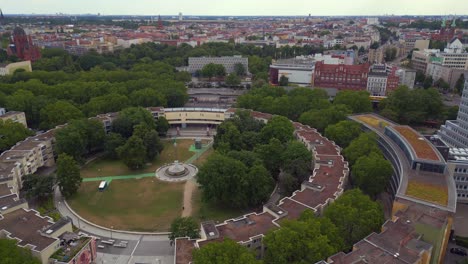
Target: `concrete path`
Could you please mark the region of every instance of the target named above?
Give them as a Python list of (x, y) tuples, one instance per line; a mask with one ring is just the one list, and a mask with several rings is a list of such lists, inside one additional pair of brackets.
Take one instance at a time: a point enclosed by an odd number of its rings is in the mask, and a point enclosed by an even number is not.
[(155, 173), (144, 173), (146, 174), (130, 175), (112, 176), (106, 176), (94, 178), (83, 178), (83, 182), (103, 181), (108, 181), (109, 184), (112, 180), (135, 179), (136, 179), (148, 177), (154, 177), (155, 175)]
[(193, 178), (187, 181), (186, 182), (184, 188), (184, 193), (183, 206), (182, 217), (187, 217), (192, 215), (193, 208), (192, 207), (192, 203), (193, 193), (197, 186), (196, 180)]
[[(132, 175), (109, 176), (98, 177), (92, 178), (83, 178), (83, 182), (108, 181), (106, 182), (110, 183), (113, 180), (135, 179), (136, 179), (148, 177), (155, 177), (155, 172), (151, 172), (153, 173), (148, 173)], [(202, 149), (198, 150), (191, 146), (190, 149), (191, 152), (195, 152), (195, 154), (191, 156), (188, 160), (185, 161), (185, 163), (190, 164), (192, 163), (201, 156), (201, 155), (212, 147), (213, 142), (210, 142), (210, 143), (202, 146)]]

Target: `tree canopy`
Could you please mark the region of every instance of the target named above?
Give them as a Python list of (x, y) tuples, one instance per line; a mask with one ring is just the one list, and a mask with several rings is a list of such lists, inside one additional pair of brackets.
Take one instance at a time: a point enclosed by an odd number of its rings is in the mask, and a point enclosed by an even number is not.
[(381, 102), (379, 107), (383, 116), (402, 124), (417, 123), (421, 123), (429, 119), (437, 119), (441, 117), (443, 106), (442, 98), (440, 94), (436, 89), (432, 88), (426, 90), (424, 89), (418, 89), (410, 90), (405, 86), (401, 86), (391, 93), (386, 99)]
[(156, 129), (156, 124), (153, 117), (150, 112), (143, 108), (139, 107), (131, 107), (122, 110), (119, 114), (118, 118), (113, 121), (112, 126), (112, 131), (121, 134), (123, 137), (128, 138), (133, 135), (134, 130), (136, 125), (142, 124), (150, 129)]
[(197, 180), (203, 191), (203, 199), (216, 203), (235, 208), (246, 208), (258, 205), (266, 200), (273, 189), (274, 182), (268, 171), (261, 165), (256, 164), (249, 168), (242, 162), (233, 158), (219, 154), (214, 154), (202, 165), (197, 176)]
[(333, 140), (336, 144), (345, 149), (351, 142), (351, 141), (359, 136), (361, 132), (361, 127), (359, 123), (351, 121), (345, 120), (333, 125), (329, 125), (325, 130), (325, 136), (329, 139)]
[(193, 262), (201, 264), (235, 264), (239, 263), (248, 264), (261, 264), (262, 262), (256, 259), (254, 253), (248, 249), (248, 248), (228, 239), (221, 242), (210, 243), (204, 246), (199, 249), (194, 250), (193, 255)]
[(26, 128), (23, 124), (9, 120), (6, 121), (0, 120), (0, 151), (2, 152), (9, 149), (18, 142), (21, 141), (34, 134), (33, 132)]
[(176, 238), (183, 237), (188, 237), (192, 239), (199, 238), (199, 225), (193, 218), (189, 217), (178, 217), (171, 223), (169, 239), (173, 242)]
[(352, 245), (365, 237), (371, 233), (379, 231), (384, 221), (383, 211), (380, 204), (371, 200), (368, 196), (364, 195), (359, 189), (353, 189), (346, 192), (333, 203), (326, 208), (324, 212), (324, 216), (329, 219), (337, 228), (344, 241), (345, 248), (351, 249)]
[(17, 241), (13, 239), (9, 239), (1, 238), (0, 241), (0, 258), (2, 261), (2, 263), (9, 264), (39, 264), (42, 262), (38, 258), (34, 257), (29, 249), (17, 246)]
[(384, 159), (380, 153), (371, 152), (369, 155), (360, 157), (352, 167), (352, 176), (353, 183), (365, 193), (372, 197), (376, 197), (380, 193), (386, 190), (386, 188), (393, 173), (393, 168), (390, 162)]
[(284, 263), (315, 263), (328, 257), (342, 249), (343, 243), (338, 230), (330, 220), (326, 218), (316, 218), (311, 211), (305, 211), (298, 221), (286, 221), (281, 224), (281, 228), (277, 230), (272, 230), (268, 232), (264, 239), (264, 243), (267, 249), (265, 252), (264, 261), (267, 263), (277, 264)]
[(355, 91), (346, 90), (338, 92), (334, 100), (334, 104), (342, 104), (347, 106), (353, 113), (357, 113), (370, 112), (372, 111), (372, 107), (368, 91)]
[(363, 133), (361, 134), (349, 144), (349, 146), (344, 149), (343, 153), (347, 161), (353, 166), (359, 158), (363, 156), (366, 156), (373, 152), (376, 153), (381, 153), (377, 143), (377, 139), (375, 134), (370, 132), (368, 133)]
[(74, 195), (78, 190), (81, 185), (82, 179), (80, 173), (80, 169), (77, 162), (70, 156), (66, 154), (60, 154), (57, 160), (57, 169), (56, 173), (57, 177), (57, 182), (60, 188), (61, 192), (64, 197), (68, 198)]
[(56, 149), (57, 153), (65, 153), (71, 156), (77, 161), (81, 161), (84, 159), (84, 155), (96, 150), (100, 150), (104, 148), (105, 133), (103, 125), (100, 121), (91, 119), (82, 119), (80, 120), (73, 120), (66, 126), (58, 130), (55, 135), (56, 141)]

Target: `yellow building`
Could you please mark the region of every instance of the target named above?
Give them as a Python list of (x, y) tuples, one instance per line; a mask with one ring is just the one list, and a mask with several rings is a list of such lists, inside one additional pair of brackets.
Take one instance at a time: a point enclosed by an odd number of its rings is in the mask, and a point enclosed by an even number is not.
[(28, 127), (26, 117), (24, 112), (19, 112), (15, 111), (5, 112), (0, 111), (0, 119), (4, 121), (11, 120), (11, 121), (23, 124), (26, 127)]
[(20, 61), (22, 62), (18, 62), (7, 64), (1, 64), (0, 67), (0, 76), (10, 75), (14, 73), (15, 71), (19, 69), (23, 69), (28, 72), (32, 72), (32, 70), (31, 61)]

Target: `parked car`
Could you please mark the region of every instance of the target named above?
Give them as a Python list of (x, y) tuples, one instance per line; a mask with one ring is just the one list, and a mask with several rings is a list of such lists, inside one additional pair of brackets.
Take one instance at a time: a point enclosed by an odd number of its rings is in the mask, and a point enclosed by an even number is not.
[(467, 256), (468, 255), (466, 250), (461, 248), (451, 248), (450, 251), (451, 253), (463, 256)]

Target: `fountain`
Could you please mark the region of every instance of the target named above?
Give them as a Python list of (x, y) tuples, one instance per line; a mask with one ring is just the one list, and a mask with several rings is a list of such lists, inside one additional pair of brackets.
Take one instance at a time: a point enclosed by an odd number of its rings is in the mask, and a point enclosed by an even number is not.
[(177, 181), (185, 181), (195, 176), (198, 172), (198, 168), (191, 164), (180, 163), (177, 159), (173, 163), (167, 164), (159, 168), (156, 172), (156, 176), (159, 180), (172, 182)]

